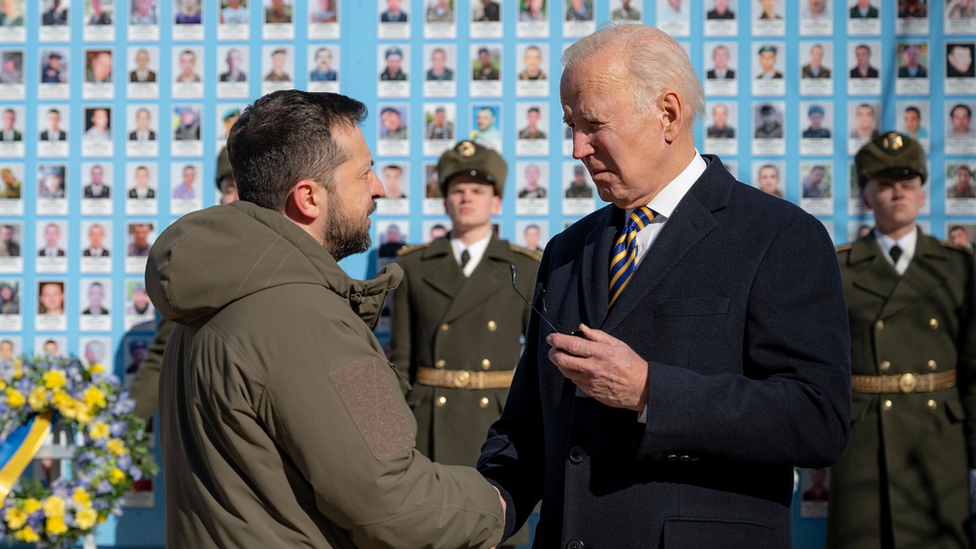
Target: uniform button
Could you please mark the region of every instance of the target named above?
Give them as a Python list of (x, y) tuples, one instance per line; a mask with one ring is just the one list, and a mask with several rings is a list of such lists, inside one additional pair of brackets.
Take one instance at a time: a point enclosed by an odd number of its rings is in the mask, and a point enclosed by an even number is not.
[(497, 324), (494, 320), (490, 320), (487, 324), (487, 327), (489, 331), (494, 332), (497, 330)]
[(491, 366), (491, 364), (490, 360), (486, 358), (482, 360), (481, 365), (482, 369), (485, 370), (489, 370)]
[(938, 319), (932, 318), (929, 322), (930, 327), (935, 330), (936, 329), (938, 329), (939, 325)]
[(937, 402), (934, 400), (928, 400), (927, 404), (930, 410), (937, 410)]
[(443, 369), (446, 365), (446, 361), (443, 359), (439, 359), (435, 364), (436, 368)]
[(449, 324), (445, 323), (444, 323), (440, 325), (440, 330), (443, 331), (448, 331), (449, 329)]
[(580, 541), (576, 540), (572, 540), (567, 544), (566, 549), (584, 549), (584, 544)]
[(672, 462), (677, 460), (678, 458), (679, 457), (675, 454), (670, 454), (666, 456), (666, 460)]
[(684, 462), (689, 462), (691, 461), (691, 457), (687, 455), (682, 455), (679, 457), (679, 461)]
[(484, 408), (488, 407), (489, 403), (489, 399), (486, 397), (482, 397), (479, 402), (479, 407)]
[(890, 367), (890, 362), (888, 361), (884, 361), (880, 363), (879, 368), (882, 371), (887, 371)]
[(880, 320), (876, 322), (875, 326), (877, 330), (883, 330), (884, 326), (884, 322), (881, 320)]
[(885, 400), (882, 405), (882, 409), (885, 410), (890, 410), (892, 407), (892, 401), (890, 400)]
[(574, 446), (570, 451), (569, 456), (570, 461), (574, 464), (580, 464), (586, 459), (586, 455), (585, 451), (582, 447), (578, 446)]
[(936, 361), (932, 360), (929, 360), (927, 364), (928, 368), (933, 371), (937, 370), (937, 365)]
[(446, 405), (447, 400), (445, 396), (441, 396), (437, 399), (436, 404), (438, 406), (442, 406)]

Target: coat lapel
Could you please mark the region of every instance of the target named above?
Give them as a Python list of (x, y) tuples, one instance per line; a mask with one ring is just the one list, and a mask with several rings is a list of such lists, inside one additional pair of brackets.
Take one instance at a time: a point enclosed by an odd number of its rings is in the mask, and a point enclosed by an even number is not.
[(614, 239), (623, 226), (623, 210), (611, 205), (605, 208), (600, 218), (587, 236), (584, 246), (580, 277), (580, 294), (583, 305), (584, 316), (581, 321), (592, 327), (601, 326), (607, 315), (609, 299), (609, 261)]
[(448, 298), (453, 299), (460, 289), (465, 279), (458, 264), (453, 255), (449, 238), (437, 238), (423, 252), (423, 262), (431, 267), (426, 269), (423, 278), (424, 282)]
[(873, 233), (855, 241), (850, 254), (849, 263), (852, 267), (862, 263), (868, 264), (854, 279), (853, 284), (858, 289), (887, 300), (899, 283), (901, 278), (884, 256), (882, 250)]
[[(735, 181), (722, 164), (715, 157), (705, 157), (709, 164), (705, 171), (680, 202), (638, 267), (631, 280), (618, 299), (601, 329), (610, 333), (619, 325), (648, 297), (655, 288), (689, 251), (719, 224), (712, 213), (725, 207)], [(605, 272), (609, 269), (609, 258), (604, 265)]]
[[(515, 291), (511, 288), (510, 266), (513, 261), (512, 252), (508, 243), (500, 240), (493, 234), (484, 255), (470, 277), (464, 278), (462, 272), (461, 277), (462, 282), (442, 321), (450, 322), (471, 311), (483, 302), (505, 290), (506, 285), (511, 293)], [(451, 254), (451, 258), (460, 273), (459, 267)]]
[(908, 268), (881, 311), (881, 318), (886, 319), (911, 306), (916, 302), (928, 298), (936, 289), (945, 285), (947, 280), (948, 255), (936, 239), (919, 233), (915, 254)]

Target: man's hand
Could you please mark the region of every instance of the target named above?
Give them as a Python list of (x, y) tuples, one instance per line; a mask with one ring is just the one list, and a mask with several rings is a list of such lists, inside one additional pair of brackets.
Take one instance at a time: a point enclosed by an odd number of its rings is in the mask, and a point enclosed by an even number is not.
[[(507, 507), (506, 503), (504, 499), (501, 495), (497, 487), (492, 486), (495, 490), (498, 495), (501, 504), (502, 510), (502, 514), (503, 524), (504, 526), (504, 521), (506, 517)], [(491, 549), (497, 549), (494, 545)]]
[(647, 388), (648, 364), (626, 344), (604, 332), (581, 324), (580, 329), (585, 338), (555, 333), (549, 335), (545, 341), (552, 347), (548, 354), (549, 359), (564, 375), (588, 395), (609, 406), (643, 412), (647, 402)]

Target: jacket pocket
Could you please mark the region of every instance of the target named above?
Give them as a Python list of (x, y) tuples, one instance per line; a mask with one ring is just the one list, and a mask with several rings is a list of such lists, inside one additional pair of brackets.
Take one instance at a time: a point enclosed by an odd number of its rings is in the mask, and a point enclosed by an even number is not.
[(863, 419), (866, 414), (870, 404), (869, 402), (859, 401), (852, 402), (851, 415), (850, 423), (853, 424), (857, 423)]
[(772, 527), (761, 523), (746, 520), (726, 519), (665, 519), (663, 548), (668, 549), (698, 549), (714, 547), (721, 547), (725, 549), (753, 549), (769, 547), (788, 547), (788, 540), (784, 544), (783, 533)]
[(731, 299), (728, 297), (700, 297), (696, 298), (681, 298), (671, 299), (660, 302), (655, 305), (654, 312), (656, 317), (695, 316), (701, 316), (722, 315), (727, 314), (730, 306)]
[(960, 401), (951, 398), (945, 400), (945, 405), (949, 421), (954, 424), (963, 421), (967, 417)]

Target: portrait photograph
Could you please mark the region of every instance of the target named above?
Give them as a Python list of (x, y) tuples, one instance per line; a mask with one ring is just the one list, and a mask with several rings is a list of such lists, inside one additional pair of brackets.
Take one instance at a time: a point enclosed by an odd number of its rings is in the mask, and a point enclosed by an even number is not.
[[(548, 38), (550, 33), (549, 14), (550, 0), (512, 0), (517, 1), (518, 13), (516, 28), (516, 36), (519, 38)], [(561, 2), (560, 0), (551, 0), (556, 2), (557, 9)]]
[(587, 214), (593, 211), (595, 206), (596, 189), (591, 177), (585, 167), (578, 161), (563, 161), (561, 178), (563, 195), (562, 206), (562, 215), (578, 216)]
[(410, 171), (410, 162), (383, 162), (376, 165), (375, 172), (383, 184), (385, 196), (377, 200), (377, 215), (409, 215)]
[(315, 45), (309, 45), (307, 55), (308, 87), (311, 92), (339, 92), (340, 70), (340, 59), (339, 46)]
[(711, 154), (734, 156), (738, 155), (738, 141), (737, 137), (738, 119), (738, 101), (707, 101), (706, 106), (706, 112), (707, 118), (705, 122), (706, 133), (705, 146), (705, 152)]
[(930, 89), (929, 82), (929, 47), (927, 42), (910, 42), (898, 41), (896, 45), (897, 60), (896, 91), (897, 95), (927, 95)]
[(753, 186), (769, 195), (784, 198), (786, 197), (784, 181), (785, 175), (786, 163), (782, 161), (752, 161), (752, 176)]
[(800, 134), (800, 156), (829, 156), (833, 154), (834, 148), (834, 104), (830, 101), (801, 101), (799, 106)]
[(517, 161), (515, 167), (516, 197), (516, 215), (549, 215), (549, 186), (548, 163), (543, 161)]
[(895, 28), (898, 35), (927, 35), (929, 32), (929, 0), (897, 0), (896, 20), (896, 24)]
[(833, 215), (833, 163), (829, 161), (804, 161), (800, 163), (800, 206), (813, 215)]
[(517, 74), (516, 87), (516, 97), (547, 97), (549, 93), (549, 76), (548, 72), (549, 50), (548, 44), (518, 44), (516, 51), (516, 70)]
[(457, 30), (457, 2), (466, 0), (421, 0), (424, 12), (424, 38), (429, 39), (451, 39), (456, 38)]
[[(0, 330), (5, 331), (18, 332), (23, 330), (22, 313), (22, 280), (3, 278), (0, 282)], [(11, 341), (6, 337), (0, 335), (0, 363), (8, 363), (12, 358), (13, 350)]]
[(950, 161), (945, 164), (945, 206), (947, 215), (968, 216), (976, 215), (976, 182), (973, 177), (976, 166), (976, 162)]
[(561, 4), (562, 14), (563, 36), (566, 38), (577, 38), (585, 36), (594, 32), (596, 28), (595, 19), (595, 0), (549, 0), (557, 5)]
[(38, 126), (37, 143), (37, 155), (41, 158), (68, 158), (69, 150), (68, 134), (66, 130), (70, 121), (68, 105), (45, 104), (38, 106), (37, 117)]
[(217, 98), (247, 98), (249, 93), (248, 82), (249, 60), (249, 47), (242, 45), (217, 47)]
[(800, 36), (831, 36), (833, 33), (833, 4), (834, 0), (800, 0)]
[(516, 156), (549, 156), (549, 103), (541, 102), (524, 102), (516, 104), (516, 115), (517, 121), (514, 129), (516, 133)]
[[(38, 5), (40, 24), (38, 38), (40, 42), (62, 42), (71, 40), (71, 28), (69, 22), (72, 0), (40, 0)], [(84, 0), (73, 0), (78, 3)]]
[(833, 83), (833, 43), (827, 39), (823, 41), (805, 42), (800, 43), (800, 95), (825, 96), (833, 95), (834, 90)]
[(469, 87), (471, 97), (502, 97), (502, 46), (491, 44), (472, 44), (470, 48), (471, 70), (471, 79)]
[(881, 42), (873, 41), (849, 41), (847, 54), (848, 64), (848, 95), (881, 95), (882, 79), (879, 67), (884, 66), (881, 51)]
[(439, 97), (452, 98), (457, 96), (457, 55), (456, 46), (452, 44), (426, 44), (423, 51), (423, 64), (424, 81), (423, 88), (425, 97)]
[(976, 1), (972, 0), (944, 0), (945, 4), (944, 13), (944, 33), (947, 35), (953, 35), (976, 34)]
[(501, 105), (495, 104), (477, 104), (470, 107), (472, 123), (468, 126), (472, 128), (469, 138), (473, 141), (486, 147), (501, 151), (503, 138), (502, 139), (501, 120)]
[(661, 0), (655, 2), (656, 6), (657, 26), (663, 31), (675, 38), (682, 38), (690, 36), (690, 8), (691, 0)]
[[(21, 222), (5, 222), (0, 224), (0, 269), (5, 273), (18, 273), (22, 272), (22, 245), (23, 231)], [(11, 269), (13, 263), (21, 263), (21, 269)]]
[(171, 129), (172, 133), (171, 154), (175, 157), (197, 157), (203, 155), (203, 147), (201, 142), (203, 122), (203, 105), (176, 105), (172, 107), (171, 120)]
[(204, 27), (203, 22), (204, 16), (202, 6), (202, 0), (173, 0), (173, 4), (172, 11), (174, 19), (174, 23), (172, 29), (172, 37), (174, 41), (201, 41), (204, 37)]
[(754, 155), (763, 156), (780, 156), (785, 154), (784, 122), (785, 118), (785, 102), (762, 102), (753, 104), (753, 132), (752, 149)]
[(504, 0), (468, 0), (470, 6), (469, 13), (471, 18), (470, 31), (471, 38), (503, 38), (502, 16)]
[(290, 46), (264, 46), (262, 58), (262, 93), (266, 94), (274, 91), (294, 88), (294, 49)]
[(67, 197), (66, 168), (64, 164), (38, 164), (37, 171), (37, 207), (39, 215), (67, 215), (68, 209)]
[(149, 298), (146, 290), (144, 281), (140, 279), (129, 279), (125, 281), (125, 302), (124, 306), (125, 326), (125, 330), (132, 330), (137, 326), (152, 329), (155, 322), (155, 310)]
[(130, 42), (137, 42), (158, 41), (160, 37), (160, 2), (163, 0), (128, 0), (129, 6), (129, 13), (127, 33)]
[(152, 344), (152, 338), (147, 336), (126, 336), (123, 340), (122, 344), (123, 362), (123, 382), (124, 386), (131, 386), (132, 382), (148, 355), (147, 354), (149, 348)]
[(79, 339), (77, 356), (81, 359), (86, 366), (91, 367), (98, 363), (104, 365), (110, 363), (113, 350), (112, 341), (111, 337), (103, 336), (81, 336)]
[(161, 77), (159, 64), (160, 56), (160, 49), (156, 46), (137, 46), (128, 47), (126, 58), (127, 64), (124, 74), (126, 82), (126, 95), (128, 99), (143, 99), (150, 100), (159, 98), (159, 90)]
[(610, 4), (609, 8), (611, 21), (625, 23), (639, 23), (643, 21), (644, 8), (644, 4), (643, 0), (610, 0)]
[[(847, 24), (847, 34), (850, 36), (867, 35), (872, 36), (877, 36), (881, 34), (881, 14), (884, 7), (881, 0), (847, 0), (847, 11), (848, 15)], [(891, 4), (886, 9), (892, 9)]]
[(202, 99), (204, 87), (202, 75), (206, 74), (204, 63), (204, 51), (202, 46), (177, 46), (172, 49), (172, 69), (171, 78), (172, 82), (171, 93), (174, 98), (187, 99)]
[(752, 35), (757, 37), (764, 36), (785, 36), (785, 4), (786, 0), (751, 0), (752, 4)]
[(974, 69), (974, 61), (976, 61), (976, 43), (970, 42), (950, 42), (945, 45), (946, 68), (944, 84), (944, 90), (947, 95), (976, 95), (976, 69)]
[(26, 41), (26, 32), (25, 28), (26, 12), (26, 7), (25, 0), (5, 0), (0, 3), (0, 42), (22, 42)]
[(67, 259), (68, 241), (69, 236), (67, 222), (63, 221), (38, 221), (36, 225), (37, 235), (35, 245), (37, 249), (35, 267), (36, 273), (51, 273), (64, 274), (68, 272), (68, 263)]
[(25, 150), (24, 141), (25, 107), (16, 105), (12, 106), (0, 107), (0, 157), (9, 158), (23, 158)]
[(764, 42), (760, 41), (753, 44), (752, 91), (753, 95), (785, 95), (785, 60), (786, 56), (785, 43), (781, 42)]
[(215, 120), (218, 148), (224, 146), (234, 123), (239, 119), (241, 114), (247, 105), (242, 103), (223, 103), (216, 106), (216, 115)]
[(738, 94), (738, 73), (737, 69), (738, 49), (738, 43), (731, 42), (706, 42), (704, 50), (705, 54), (704, 65), (706, 78), (704, 82), (705, 91), (707, 96), (734, 96)]
[(705, 13), (704, 30), (705, 37), (735, 37), (738, 33), (738, 20), (739, 0), (704, 0), (703, 5)]
[(424, 156), (439, 156), (448, 149), (453, 148), (458, 138), (457, 129), (457, 123), (456, 104), (450, 103), (426, 103), (424, 107)]
[(971, 156), (976, 148), (976, 130), (972, 123), (972, 115), (976, 105), (976, 101), (964, 101), (950, 100), (945, 102), (945, 148), (946, 154), (955, 155), (967, 155)]
[(39, 85), (37, 89), (37, 99), (52, 100), (65, 100), (70, 98), (70, 48), (42, 48), (39, 54)]
[(409, 156), (409, 106), (405, 104), (379, 104), (375, 110), (379, 112), (378, 121), (378, 136), (377, 147), (379, 156)]
[(24, 50), (5, 49), (0, 51), (0, 99), (11, 100), (23, 100), (26, 96), (26, 90), (24, 72)]
[(848, 147), (848, 154), (853, 155), (866, 143), (880, 135), (880, 125), (882, 120), (881, 111), (882, 104), (877, 101), (849, 101), (847, 110), (849, 134)]
[(25, 191), (23, 186), (25, 170), (23, 163), (15, 162), (4, 162), (0, 164), (0, 215), (11, 216), (22, 216), (24, 213), (24, 205), (23, 196)]
[(113, 111), (111, 107), (92, 106), (84, 109), (84, 118), (82, 140), (82, 157), (112, 157), (114, 149), (112, 133), (114, 125)]
[(540, 256), (541, 257), (549, 238), (549, 229), (548, 222), (544, 220), (520, 220), (515, 222), (515, 244), (525, 249)]
[(81, 164), (80, 177), (82, 188), (82, 215), (112, 215), (112, 199), (114, 183), (114, 165), (110, 162), (86, 162)]
[(263, 17), (262, 36), (264, 40), (293, 40), (295, 36), (295, 4), (294, 0), (263, 0)]
[(79, 289), (80, 301), (79, 306), (80, 312), (79, 327), (81, 332), (106, 332), (111, 331), (112, 325), (111, 311), (112, 307), (112, 279), (104, 278), (93, 279), (89, 277), (81, 280)]
[(376, 232), (377, 254), (378, 262), (377, 267), (381, 268), (389, 263), (395, 262), (397, 256), (397, 252), (409, 244), (409, 222), (405, 221), (379, 221), (376, 225)]
[(46, 332), (62, 332), (67, 330), (66, 313), (66, 285), (64, 280), (41, 279), (36, 283), (38, 297), (36, 305), (35, 330)]
[(126, 249), (125, 260), (125, 273), (130, 274), (144, 274), (148, 253), (156, 237), (156, 223), (151, 221), (126, 222), (125, 245)]
[(896, 123), (896, 130), (900, 132), (908, 135), (920, 143), (925, 151), (929, 150), (930, 142), (931, 107), (929, 101), (900, 101), (896, 103), (897, 114)]
[(114, 235), (113, 230), (113, 222), (109, 220), (101, 220), (97, 221), (82, 221), (80, 227), (81, 249), (80, 253), (81, 273), (86, 274), (112, 274), (112, 256), (114, 249), (112, 244)]
[[(84, 0), (83, 15), (83, 37), (86, 42), (110, 42), (115, 40), (116, 0)], [(122, 3), (122, 9), (124, 14), (126, 0), (118, 0)]]
[(377, 12), (379, 16), (377, 37), (381, 39), (410, 39), (410, 12), (411, 8), (409, 0), (405, 2), (402, 0), (377, 0)]
[(411, 55), (410, 46), (406, 44), (398, 45), (388, 45), (380, 44), (377, 48), (377, 65), (380, 69), (377, 78), (377, 93), (379, 97), (409, 97), (410, 93), (409, 78)]
[(170, 203), (171, 215), (182, 215), (202, 208), (202, 200), (203, 192), (202, 187), (203, 165), (198, 162), (175, 162), (171, 164)]
[(157, 215), (158, 173), (158, 164), (154, 162), (127, 162), (126, 167), (126, 176), (125, 180), (126, 200), (125, 211), (126, 215)]
[(85, 75), (82, 90), (83, 99), (114, 99), (114, 55), (112, 49), (91, 49), (84, 51), (85, 67)]

